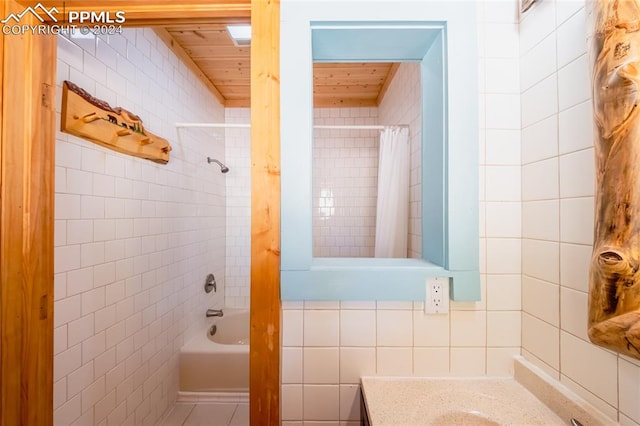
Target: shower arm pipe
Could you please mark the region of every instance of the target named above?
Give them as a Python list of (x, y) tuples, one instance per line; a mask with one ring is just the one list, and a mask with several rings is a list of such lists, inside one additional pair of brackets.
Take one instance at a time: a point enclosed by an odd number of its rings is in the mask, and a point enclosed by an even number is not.
[[(328, 125), (313, 125), (314, 129), (332, 129), (355, 130), (383, 130), (387, 128), (399, 127), (402, 128), (409, 128), (409, 125), (404, 124), (400, 125)], [(226, 123), (176, 123), (176, 127), (181, 128), (251, 128), (250, 124)]]

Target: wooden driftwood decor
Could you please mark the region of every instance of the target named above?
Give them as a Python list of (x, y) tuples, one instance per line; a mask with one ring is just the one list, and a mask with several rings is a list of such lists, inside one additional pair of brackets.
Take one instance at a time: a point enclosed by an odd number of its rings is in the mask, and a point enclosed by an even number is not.
[(593, 101), (595, 124), (596, 181), (594, 246), (590, 269), (588, 334), (592, 342), (640, 360), (640, 122), (638, 109), (640, 80), (640, 0), (595, 0), (591, 17), (596, 29), (592, 38), (593, 84)]
[(169, 160), (169, 153), (172, 149), (167, 140), (159, 137), (144, 129), (141, 118), (120, 107), (113, 108), (107, 103), (92, 96), (84, 90), (71, 82), (65, 81), (63, 86), (61, 126), (62, 131), (87, 139), (98, 144), (123, 153), (147, 159), (159, 163), (166, 164)]

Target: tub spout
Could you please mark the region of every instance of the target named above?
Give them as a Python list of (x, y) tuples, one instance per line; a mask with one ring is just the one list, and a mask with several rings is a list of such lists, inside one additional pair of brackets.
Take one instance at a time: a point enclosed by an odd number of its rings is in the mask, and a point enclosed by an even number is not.
[(206, 317), (222, 317), (223, 315), (223, 311), (220, 309), (207, 309), (206, 313)]

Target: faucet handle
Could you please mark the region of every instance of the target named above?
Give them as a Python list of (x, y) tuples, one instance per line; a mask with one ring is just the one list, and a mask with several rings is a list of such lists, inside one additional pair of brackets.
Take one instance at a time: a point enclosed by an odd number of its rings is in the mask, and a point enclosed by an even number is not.
[(210, 293), (213, 290), (215, 292), (217, 291), (217, 287), (215, 278), (214, 274), (211, 273), (207, 275), (204, 287), (206, 293)]
[(221, 317), (223, 316), (223, 312), (222, 309), (207, 309), (206, 313), (206, 317)]

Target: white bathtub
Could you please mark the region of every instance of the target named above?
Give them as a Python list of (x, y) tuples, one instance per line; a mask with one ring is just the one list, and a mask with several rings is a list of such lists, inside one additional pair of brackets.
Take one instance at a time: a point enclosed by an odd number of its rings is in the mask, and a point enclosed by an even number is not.
[(199, 392), (204, 393), (245, 393), (249, 391), (249, 312), (245, 310), (223, 309), (224, 317), (215, 318), (212, 323), (216, 325), (217, 329), (215, 336), (209, 336), (209, 329), (205, 330), (185, 344), (181, 349), (180, 358), (180, 389), (181, 393)]

